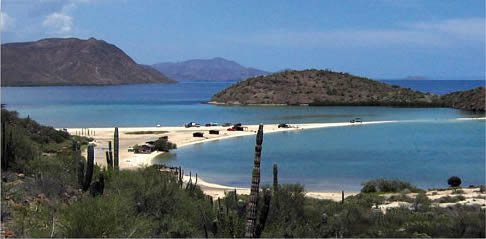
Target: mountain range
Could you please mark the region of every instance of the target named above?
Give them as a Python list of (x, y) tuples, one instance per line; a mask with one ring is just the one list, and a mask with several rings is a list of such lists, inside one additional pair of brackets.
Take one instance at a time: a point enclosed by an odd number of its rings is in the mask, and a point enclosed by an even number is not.
[(83, 40), (75, 38), (50, 38), (33, 42), (9, 43), (1, 45), (1, 86), (37, 86), (60, 85), (107, 85), (153, 83), (174, 83), (168, 77), (150, 67), (138, 64), (120, 49), (114, 45), (94, 38)]
[(268, 72), (250, 67), (245, 67), (233, 61), (218, 57), (211, 59), (196, 59), (179, 62), (174, 62), (158, 63), (151, 66), (175, 81), (235, 81), (244, 80), (251, 77), (268, 74)]

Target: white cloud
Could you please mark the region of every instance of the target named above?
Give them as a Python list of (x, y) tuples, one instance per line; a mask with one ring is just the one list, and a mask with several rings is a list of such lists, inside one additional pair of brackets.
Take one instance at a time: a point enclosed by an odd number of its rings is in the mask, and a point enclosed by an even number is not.
[(0, 31), (6, 31), (10, 30), (13, 26), (15, 22), (15, 20), (14, 18), (9, 16), (8, 14), (4, 12), (0, 12)]
[(409, 24), (405, 24), (397, 28), (391, 29), (348, 29), (328, 31), (296, 31), (280, 30), (244, 36), (230, 37), (231, 40), (273, 47), (323, 48), (346, 47), (381, 47), (402, 45), (424, 47), (452, 47), (459, 44), (462, 45), (471, 43), (477, 45), (482, 44), (484, 47), (485, 37), (485, 18), (468, 18), (466, 19), (453, 19), (436, 22), (420, 22)]
[(92, 0), (40, 0), (40, 4), (52, 4), (59, 9), (47, 15), (43, 20), (42, 25), (48, 29), (48, 35), (59, 35), (65, 37), (72, 33), (74, 28), (74, 19), (72, 15), (73, 10), (76, 9), (77, 5), (92, 2)]
[(68, 34), (72, 31), (73, 25), (73, 21), (72, 17), (63, 13), (57, 12), (55, 12), (45, 17), (44, 21), (42, 23), (43, 26), (49, 28), (53, 33), (60, 34)]

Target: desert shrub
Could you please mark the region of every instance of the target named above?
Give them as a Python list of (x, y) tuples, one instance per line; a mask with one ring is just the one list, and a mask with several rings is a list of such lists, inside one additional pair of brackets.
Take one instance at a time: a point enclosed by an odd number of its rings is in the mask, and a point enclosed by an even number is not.
[(354, 204), (358, 204), (364, 207), (369, 208), (373, 207), (377, 205), (381, 204), (386, 200), (381, 196), (376, 194), (366, 193), (359, 193), (359, 194), (352, 196), (347, 197), (345, 201), (347, 203)]
[(271, 205), (267, 220), (267, 224), (263, 232), (263, 237), (315, 237), (316, 229), (310, 225), (311, 221), (309, 216), (311, 212), (309, 210), (305, 210), (305, 195), (304, 186), (297, 184), (293, 184), (289, 185), (281, 185), (278, 191), (272, 197)]
[(363, 187), (360, 191), (364, 193), (379, 192), (398, 192), (402, 191), (406, 189), (410, 190), (410, 192), (417, 192), (424, 191), (412, 185), (408, 182), (397, 180), (375, 179), (377, 180), (366, 181), (368, 182), (363, 183)]
[(51, 237), (52, 229), (53, 225), (52, 224), (53, 210), (52, 206), (49, 206), (47, 201), (39, 201), (31, 205), (18, 205), (14, 207), (13, 212), (13, 216), (14, 222), (12, 228), (15, 234), (19, 237), (25, 237), (30, 238), (37, 237), (46, 238)]
[(116, 194), (105, 197), (87, 197), (64, 209), (62, 213), (62, 219), (60, 225), (63, 236), (79, 238), (82, 237), (129, 237), (136, 233), (137, 236), (145, 236), (144, 232), (150, 228), (150, 223), (137, 217), (134, 205), (129, 199)]
[(466, 198), (464, 196), (460, 195), (459, 196), (455, 196), (453, 197), (449, 196), (445, 196), (434, 200), (434, 202), (441, 203), (455, 203), (457, 202), (466, 200)]
[(388, 201), (398, 201), (412, 203), (414, 202), (414, 199), (410, 197), (405, 194), (401, 194), (403, 193), (396, 195), (389, 196)]
[(425, 211), (431, 205), (432, 201), (428, 198), (424, 192), (420, 192), (413, 201), (413, 204), (415, 211), (420, 211), (418, 210)]
[(172, 149), (176, 149), (177, 148), (176, 144), (173, 143), (169, 141), (167, 137), (162, 137), (155, 141), (155, 150), (160, 151), (168, 152)]
[(458, 190), (455, 190), (451, 193), (454, 194), (464, 194), (465, 193), (464, 190), (460, 189), (456, 189)]

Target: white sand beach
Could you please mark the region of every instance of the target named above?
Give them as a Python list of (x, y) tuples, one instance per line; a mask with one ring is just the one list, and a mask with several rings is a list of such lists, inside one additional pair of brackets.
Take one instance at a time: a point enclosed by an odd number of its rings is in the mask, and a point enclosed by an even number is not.
[[(123, 127), (119, 128), (120, 145), (120, 169), (134, 169), (145, 166), (149, 166), (154, 158), (165, 152), (153, 152), (149, 154), (136, 154), (132, 152), (128, 152), (128, 148), (137, 144), (140, 145), (150, 141), (154, 141), (163, 136), (168, 136), (169, 140), (177, 145), (178, 148), (201, 143), (238, 137), (256, 135), (258, 125), (244, 125), (245, 131), (227, 131), (231, 127), (215, 126), (208, 127), (204, 126), (187, 128), (183, 126), (139, 127)], [(290, 124), (291, 128), (278, 128), (278, 124), (268, 124), (264, 125), (264, 134), (302, 130), (333, 127), (358, 127), (375, 124), (397, 123), (402, 121), (366, 121), (368, 122), (356, 123), (345, 122), (335, 123), (320, 123)], [(94, 131), (94, 135), (89, 136), (94, 138), (95, 148), (95, 163), (100, 166), (106, 166), (106, 158), (105, 153), (108, 149), (108, 141), (113, 141), (114, 133), (114, 128), (89, 128), (89, 130)], [(224, 196), (225, 192), (234, 190), (234, 187), (221, 185), (204, 181), (199, 174), (198, 180), (198, 184), (205, 193), (215, 198)], [(341, 200), (341, 192), (308, 192), (307, 196), (320, 199), (326, 199), (338, 201)], [(249, 194), (249, 188), (235, 188), (239, 194)], [(69, 134), (75, 134), (81, 131), (81, 128), (67, 128)], [(205, 137), (193, 137), (193, 132), (202, 132)], [(209, 134), (209, 130), (219, 130), (220, 135)], [(345, 192), (345, 197), (358, 194), (358, 192)], [(189, 181), (189, 176), (185, 174), (184, 181)], [(473, 119), (486, 119), (486, 118), (470, 118)], [(465, 120), (465, 118), (457, 119), (458, 120)]]
[[(138, 167), (150, 165), (151, 160), (164, 152), (153, 152), (149, 154), (136, 154), (132, 152), (128, 152), (128, 148), (137, 144), (140, 145), (146, 142), (156, 140), (163, 136), (168, 136), (169, 140), (177, 145), (178, 148), (200, 143), (245, 136), (255, 135), (259, 125), (244, 125), (246, 131), (228, 131), (228, 127), (216, 126), (206, 127), (206, 126), (187, 128), (183, 126), (155, 127), (123, 127), (119, 128), (120, 145), (120, 169), (133, 169)], [(356, 126), (362, 126), (366, 125), (398, 122), (400, 121), (369, 121), (371, 122), (353, 123), (348, 122), (338, 123), (319, 123), (297, 124), (291, 124), (289, 128), (278, 128), (278, 124), (268, 124), (264, 125), (264, 134), (311, 129), (333, 127)], [(108, 149), (108, 141), (113, 141), (114, 133), (114, 128), (88, 128), (95, 133), (88, 136), (94, 138), (96, 146), (95, 151), (95, 162), (100, 166), (106, 165), (106, 160), (105, 153)], [(68, 132), (74, 135), (82, 130), (80, 128), (67, 128)], [(204, 137), (193, 137), (193, 132), (200, 132), (204, 133)], [(220, 135), (209, 134), (209, 130), (219, 130)]]

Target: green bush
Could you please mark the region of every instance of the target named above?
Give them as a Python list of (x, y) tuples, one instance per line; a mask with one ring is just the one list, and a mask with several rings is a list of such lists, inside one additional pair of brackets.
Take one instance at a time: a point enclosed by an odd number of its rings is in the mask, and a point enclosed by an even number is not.
[(364, 183), (363, 182), (363, 187), (360, 192), (366, 193), (379, 192), (387, 193), (394, 192), (394, 193), (403, 191), (404, 190), (408, 190), (411, 192), (420, 192), (424, 190), (422, 190), (410, 184), (410, 183), (398, 180), (377, 179), (375, 180), (371, 180)]
[(160, 151), (168, 152), (172, 149), (176, 149), (177, 147), (175, 143), (169, 142), (167, 137), (162, 137), (155, 141), (155, 150)]

